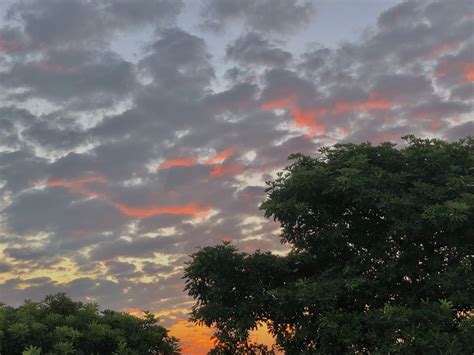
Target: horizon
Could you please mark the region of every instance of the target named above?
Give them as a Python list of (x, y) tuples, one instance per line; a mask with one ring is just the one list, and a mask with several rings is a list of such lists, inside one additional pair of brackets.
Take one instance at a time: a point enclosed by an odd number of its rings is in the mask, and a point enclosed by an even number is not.
[[(408, 134), (451, 141), (474, 134), (473, 106), (474, 92), (474, 3), (469, 0), (438, 1), (312, 0), (243, 0), (237, 3), (231, 0), (105, 0), (100, 2), (81, 0), (7, 0), (0, 4), (0, 302), (15, 306), (27, 299), (38, 300), (51, 293), (65, 292), (75, 300), (98, 303), (103, 308), (133, 313), (147, 309), (161, 317), (163, 325), (179, 338), (185, 354), (202, 354), (211, 347), (210, 330), (187, 322), (193, 301), (183, 290), (183, 266), (198, 248), (229, 241), (249, 254), (257, 249), (283, 255), (290, 249), (280, 243), (278, 223), (265, 219), (258, 207), (265, 197), (265, 184), (288, 164), (287, 156), (294, 153), (315, 154), (323, 146), (349, 142), (402, 142), (401, 137)], [(269, 345), (272, 339), (263, 328), (253, 335)]]

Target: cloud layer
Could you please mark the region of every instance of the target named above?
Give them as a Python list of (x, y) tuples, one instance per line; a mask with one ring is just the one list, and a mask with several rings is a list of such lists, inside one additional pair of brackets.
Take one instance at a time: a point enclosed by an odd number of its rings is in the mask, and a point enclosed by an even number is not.
[[(94, 299), (106, 308), (149, 309), (161, 313), (169, 324), (185, 318), (191, 301), (182, 293), (181, 271), (188, 255), (200, 247), (231, 239), (243, 250), (263, 249), (284, 252), (275, 223), (263, 219), (258, 207), (264, 196), (264, 182), (286, 163), (287, 155), (297, 152), (314, 154), (320, 145), (349, 142), (397, 140), (406, 133), (452, 140), (474, 133), (472, 107), (474, 96), (474, 6), (470, 0), (440, 1), (405, 1), (386, 10), (359, 40), (326, 47), (314, 43), (305, 30), (310, 23), (318, 20), (318, 5), (309, 1), (202, 1), (196, 14), (186, 10), (197, 3), (163, 0), (84, 1), (32, 0), (14, 1), (0, 22), (0, 253), (0, 301), (15, 304), (26, 298), (38, 299), (48, 292), (65, 291), (81, 299)], [(213, 52), (218, 39), (225, 42), (223, 53)], [(295, 50), (297, 42), (308, 42), (306, 50)]]

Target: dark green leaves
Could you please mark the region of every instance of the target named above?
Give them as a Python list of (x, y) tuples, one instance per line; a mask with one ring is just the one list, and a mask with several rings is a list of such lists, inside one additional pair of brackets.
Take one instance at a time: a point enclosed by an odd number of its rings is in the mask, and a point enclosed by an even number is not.
[(318, 156), (291, 155), (292, 163), (272, 181), (268, 182), (267, 199), (261, 204), (266, 216), (280, 222), (282, 228), (281, 241), (292, 246), (289, 256), (279, 257), (261, 253), (241, 254), (230, 244), (203, 249), (192, 256), (192, 260), (186, 269), (187, 290), (197, 301), (193, 311), (194, 319), (217, 327), (219, 340), (230, 347), (245, 344), (249, 330), (259, 321), (267, 322), (279, 345), (289, 353), (472, 353), (474, 349), (473, 335), (474, 283), (472, 268), (474, 256), (474, 138), (469, 138), (451, 143), (438, 140), (426, 140), (407, 135), (405, 148), (397, 149), (390, 142), (375, 146), (368, 144), (341, 144), (321, 149)]
[(178, 353), (177, 339), (169, 336), (166, 329), (158, 324), (158, 319), (148, 312), (142, 319), (125, 313), (117, 312), (108, 310), (100, 313), (96, 304), (84, 304), (80, 302), (75, 302), (62, 293), (46, 296), (43, 302), (37, 303), (29, 301), (17, 308), (0, 306), (0, 354), (27, 354), (31, 355), (44, 354), (64, 355), (71, 354), (174, 354)]

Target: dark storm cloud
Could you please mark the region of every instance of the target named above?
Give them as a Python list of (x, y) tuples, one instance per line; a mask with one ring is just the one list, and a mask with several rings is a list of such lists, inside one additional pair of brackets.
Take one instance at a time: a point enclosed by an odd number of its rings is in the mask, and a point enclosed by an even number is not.
[(202, 2), (203, 6), (202, 13), (204, 27), (217, 31), (223, 30), (225, 26), (237, 20), (243, 22), (244, 26), (257, 30), (265, 32), (272, 32), (284, 34), (298, 30), (308, 24), (315, 14), (315, 10), (310, 2), (306, 1), (278, 0), (263, 0), (259, 1), (245, 0), (240, 1), (226, 0), (209, 0), (211, 1)]

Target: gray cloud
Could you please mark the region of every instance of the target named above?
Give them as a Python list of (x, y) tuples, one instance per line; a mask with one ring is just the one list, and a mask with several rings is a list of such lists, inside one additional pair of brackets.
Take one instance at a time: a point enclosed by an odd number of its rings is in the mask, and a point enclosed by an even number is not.
[(316, 13), (313, 6), (309, 1), (269, 0), (255, 2), (250, 0), (235, 1), (229, 0), (210, 0), (203, 3), (202, 16), (203, 14), (203, 26), (216, 31), (221, 31), (227, 24), (239, 19), (249, 28), (266, 32), (285, 33), (296, 31), (308, 23)]
[(131, 65), (113, 53), (104, 53), (91, 51), (71, 49), (67, 50), (51, 52), (41, 60), (18, 62), (14, 64), (8, 69), (0, 73), (1, 85), (9, 89), (18, 88), (23, 88), (23, 93), (12, 95), (12, 99), (22, 100), (29, 98), (44, 98), (55, 103), (69, 103), (72, 109), (82, 109), (109, 106), (125, 96), (130, 95), (133, 91), (135, 80)]
[[(182, 292), (181, 270), (188, 255), (201, 246), (213, 245), (227, 238), (247, 252), (256, 248), (285, 251), (276, 234), (279, 226), (271, 221), (261, 222), (262, 212), (257, 209), (264, 196), (264, 180), (271, 179), (273, 172), (288, 163), (287, 155), (297, 152), (316, 154), (318, 147), (338, 142), (395, 141), (407, 133), (453, 140), (474, 133), (470, 116), (474, 95), (469, 72), (473, 56), (472, 19), (468, 17), (470, 4), (465, 1), (406, 1), (382, 13), (376, 25), (357, 40), (328, 48), (312, 44), (306, 51), (297, 50), (301, 41), (313, 40), (308, 33), (289, 37), (317, 17), (313, 5), (304, 1), (202, 1), (203, 15), (181, 12), (183, 2), (167, 0), (71, 1), (20, 1), (10, 9), (10, 22), (0, 26), (0, 189), (1, 245), (5, 260), (0, 267), (7, 280), (0, 285), (2, 301), (14, 304), (25, 298), (38, 299), (51, 292), (65, 291), (80, 299), (92, 297), (107, 308), (135, 307), (169, 311), (181, 318), (190, 301)], [(201, 33), (191, 25), (201, 23), (216, 29), (232, 25), (226, 34)], [(64, 272), (65, 261), (72, 268), (70, 281), (60, 282), (53, 277)], [(50, 277), (29, 278), (34, 271)], [(319, 131), (311, 135), (311, 126), (317, 125)]]
[(259, 34), (254, 32), (250, 32), (239, 38), (231, 45), (226, 48), (226, 57), (245, 65), (253, 65), (284, 66), (289, 63), (292, 58), (292, 56), (290, 52), (282, 50), (275, 45), (264, 38)]
[(172, 24), (182, 9), (183, 3), (179, 0), (138, 0), (134, 1), (125, 0), (93, 2), (82, 0), (61, 1), (57, 0), (26, 0), (14, 4), (8, 11), (8, 18), (22, 21), (25, 33), (31, 42), (32, 48), (40, 49), (46, 47), (55, 47), (60, 46), (75, 47), (79, 44), (97, 45), (102, 43), (105, 39), (116, 31), (122, 31), (131, 27), (142, 26), (149, 24), (159, 25), (163, 26)]

